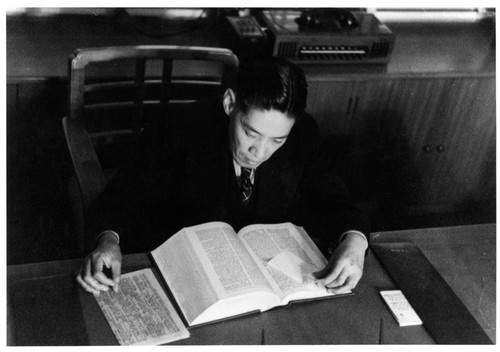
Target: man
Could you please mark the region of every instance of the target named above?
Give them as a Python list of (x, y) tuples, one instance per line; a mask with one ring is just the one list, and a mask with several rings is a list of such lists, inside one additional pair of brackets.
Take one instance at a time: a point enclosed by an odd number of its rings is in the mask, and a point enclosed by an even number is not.
[(307, 97), (307, 85), (304, 74), (298, 67), (282, 59), (263, 58), (240, 64), (235, 88), (226, 89), (221, 103), (182, 108), (167, 119), (165, 130), (144, 134), (144, 143), (133, 163), (116, 177), (90, 211), (89, 220), (91, 233), (100, 234), (95, 241), (96, 247), (85, 260), (77, 275), (77, 280), (84, 289), (93, 293), (118, 288), (121, 270), (121, 248), (129, 252), (152, 250), (181, 228), (210, 221), (226, 221), (237, 230), (251, 223), (277, 223), (289, 221), (304, 226), (312, 237), (320, 238), (322, 244), (332, 246), (331, 256), (327, 266), (315, 275), (329, 292), (342, 293), (354, 288), (362, 276), (364, 258), (368, 245), (365, 235), (369, 233), (368, 220), (351, 202), (340, 182), (333, 174), (327, 152), (320, 149), (318, 128), (311, 117), (304, 113)]

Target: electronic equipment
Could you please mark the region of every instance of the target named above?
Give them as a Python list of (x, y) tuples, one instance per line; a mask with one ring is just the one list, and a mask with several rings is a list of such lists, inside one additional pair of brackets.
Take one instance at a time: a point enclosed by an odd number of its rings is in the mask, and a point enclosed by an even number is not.
[(268, 42), (268, 37), (261, 27), (261, 26), (253, 16), (240, 17), (236, 16), (226, 16), (226, 22), (225, 31), (222, 35), (227, 41), (228, 46), (235, 54), (241, 58), (247, 56), (251, 56), (267, 54)]
[(350, 11), (342, 9), (283, 10), (279, 9), (274, 10), (262, 10), (262, 19), (266, 27), (273, 56), (280, 56), (297, 63), (332, 64), (388, 64), (394, 45), (395, 37), (388, 27), (383, 24), (372, 14), (359, 11)]

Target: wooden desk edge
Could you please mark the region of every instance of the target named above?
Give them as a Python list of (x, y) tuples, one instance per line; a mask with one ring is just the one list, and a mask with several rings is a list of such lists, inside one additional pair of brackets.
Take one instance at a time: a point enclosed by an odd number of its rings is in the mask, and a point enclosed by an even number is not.
[(428, 233), (436, 232), (455, 233), (470, 233), (475, 231), (484, 230), (490, 233), (495, 234), (496, 230), (496, 223), (487, 223), (485, 224), (478, 224), (466, 225), (454, 226), (438, 227), (426, 228), (412, 229), (396, 230), (388, 231), (372, 232), (370, 235), (370, 240), (373, 242), (384, 242), (384, 237), (392, 235), (410, 235), (417, 236), (422, 235)]
[[(33, 263), (13, 265), (7, 266), (7, 281), (12, 283), (13, 282), (37, 278), (43, 278), (57, 276), (73, 275), (83, 262), (83, 258), (78, 258), (76, 259), (72, 259), (53, 261)], [(128, 254), (123, 256), (123, 270), (126, 271), (128, 266), (146, 266), (150, 265), (150, 261), (146, 253), (139, 253), (135, 254)]]

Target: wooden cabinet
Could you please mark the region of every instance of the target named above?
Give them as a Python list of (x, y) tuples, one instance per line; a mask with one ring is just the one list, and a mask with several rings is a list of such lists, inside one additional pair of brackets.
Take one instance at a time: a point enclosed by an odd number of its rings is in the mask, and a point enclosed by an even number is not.
[(496, 141), (495, 128), (496, 124), (495, 115), (495, 79), (491, 77), (464, 77), (443, 79), (440, 103), (436, 108), (434, 122), (431, 129), (427, 135), (426, 145), (430, 146), (431, 152), (426, 154), (434, 153), (433, 169), (426, 181), (436, 190), (431, 195), (430, 201), (437, 203), (443, 203), (460, 205), (469, 202), (479, 202), (484, 199), (492, 199), (495, 195), (495, 147)]
[[(369, 196), (378, 198), (387, 206), (390, 202), (394, 208), (404, 207), (406, 212), (422, 213), (455, 211), (483, 203), (493, 204), (495, 197), (495, 75), (440, 74), (425, 76), (372, 76), (354, 77), (350, 79), (310, 80), (310, 96), (308, 109), (316, 118), (324, 135), (343, 140), (357, 140), (354, 155), (364, 154), (370, 162), (370, 169), (364, 169), (369, 175), (358, 176), (371, 183), (368, 187), (376, 189)], [(356, 184), (352, 179), (347, 181)]]
[(379, 79), (340, 79), (337, 81), (314, 81), (309, 83), (308, 111), (316, 118), (323, 134), (327, 135), (340, 136), (348, 135), (353, 136), (363, 135), (371, 124), (370, 118), (379, 110), (389, 98), (390, 85), (387, 80)]
[(402, 103), (408, 102), (410, 108), (393, 108), (394, 104), (389, 105), (392, 119), (396, 118), (402, 125), (410, 156), (408, 167), (412, 167), (417, 176), (413, 185), (417, 192), (411, 204), (415, 210), (435, 212), (457, 210), (483, 202), (490, 202), (495, 196), (495, 86), (493, 77), (440, 77), (415, 80), (403, 80), (399, 83), (408, 90), (415, 90), (413, 97), (405, 96)]
[(356, 84), (356, 80), (341, 80), (336, 82), (324, 81), (309, 83), (308, 104), (308, 112), (312, 114), (316, 119), (323, 134), (341, 136), (346, 134), (348, 128), (351, 106), (356, 95), (354, 95)]

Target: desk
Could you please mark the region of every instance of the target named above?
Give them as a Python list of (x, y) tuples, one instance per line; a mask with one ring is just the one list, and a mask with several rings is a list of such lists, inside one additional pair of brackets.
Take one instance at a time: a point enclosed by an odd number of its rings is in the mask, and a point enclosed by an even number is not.
[[(385, 342), (391, 344), (430, 344), (435, 343), (423, 326), (399, 327), (378, 294), (379, 290), (394, 289), (395, 285), (388, 276), (375, 256), (370, 252), (366, 258), (364, 275), (353, 296), (298, 304), (219, 323), (190, 329), (191, 338), (173, 343), (182, 345), (241, 344), (261, 344), (261, 331), (265, 328), (266, 344), (378, 344), (380, 319), (384, 320)], [(117, 343), (111, 331), (92, 296), (79, 289), (72, 275), (80, 264), (80, 260), (61, 261), (12, 266), (8, 266), (8, 345), (105, 345)], [(414, 241), (456, 292), (491, 338), (495, 342), (495, 233), (496, 225), (483, 225), (377, 233), (372, 234), (373, 241)], [(147, 254), (124, 255), (123, 268), (124, 272), (152, 266)]]
[(479, 225), (387, 232), (371, 234), (372, 243), (411, 241), (415, 243), (467, 308), (492, 341), (496, 342), (496, 225), (491, 223), (486, 225)]

